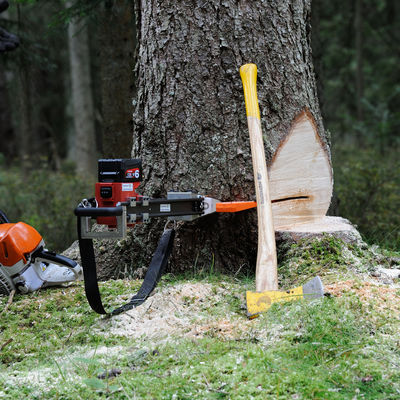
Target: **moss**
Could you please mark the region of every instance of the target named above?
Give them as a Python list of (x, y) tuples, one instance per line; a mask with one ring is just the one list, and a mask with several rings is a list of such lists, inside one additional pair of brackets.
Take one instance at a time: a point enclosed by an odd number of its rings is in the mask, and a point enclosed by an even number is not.
[(370, 272), (374, 270), (378, 265), (384, 267), (389, 268), (393, 266), (397, 253), (384, 251), (376, 247), (370, 247), (366, 246), (362, 243), (358, 244), (350, 244), (340, 239), (330, 235), (323, 235), (322, 237), (311, 239), (303, 239), (296, 243), (283, 242), (278, 248), (278, 271), (280, 287), (284, 288), (293, 287), (293, 285), (300, 285), (316, 275), (325, 276), (329, 282), (329, 276), (355, 273)]

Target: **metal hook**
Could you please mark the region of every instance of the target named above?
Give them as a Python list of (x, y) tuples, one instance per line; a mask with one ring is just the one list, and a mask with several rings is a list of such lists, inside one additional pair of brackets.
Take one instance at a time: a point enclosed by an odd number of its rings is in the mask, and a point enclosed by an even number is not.
[(175, 221), (169, 220), (168, 219), (164, 227), (164, 232), (166, 231), (169, 224), (169, 223), (173, 222), (173, 229), (176, 230), (177, 226), (177, 222), (174, 220)]

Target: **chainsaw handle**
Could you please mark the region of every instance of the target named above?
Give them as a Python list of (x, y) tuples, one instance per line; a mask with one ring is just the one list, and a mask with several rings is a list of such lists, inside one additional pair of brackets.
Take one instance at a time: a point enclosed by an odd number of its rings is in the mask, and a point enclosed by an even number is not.
[(41, 250), (34, 253), (34, 257), (37, 258), (48, 261), (53, 262), (57, 264), (62, 265), (69, 268), (69, 269), (73, 269), (76, 267), (77, 263), (73, 260), (62, 255), (42, 249)]
[[(79, 276), (79, 271), (75, 268), (79, 265), (75, 261), (62, 255), (46, 250), (41, 247), (32, 254), (32, 259), (35, 261), (47, 262), (54, 263), (59, 265), (64, 266), (71, 270), (74, 274), (76, 280)], [(39, 269), (38, 273), (41, 278), (41, 272)]]
[(98, 208), (92, 207), (77, 207), (74, 211), (75, 215), (79, 217), (89, 217), (112, 216), (121, 216), (123, 213), (123, 208), (122, 206), (119, 206), (115, 207), (96, 207)]

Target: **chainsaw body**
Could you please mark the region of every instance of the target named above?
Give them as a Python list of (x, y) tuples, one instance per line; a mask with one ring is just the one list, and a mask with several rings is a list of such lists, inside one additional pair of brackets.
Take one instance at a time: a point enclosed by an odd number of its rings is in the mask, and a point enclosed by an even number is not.
[(58, 285), (78, 279), (81, 274), (81, 267), (74, 261), (61, 255), (46, 250), (42, 236), (32, 227), (22, 222), (14, 223), (9, 223), (3, 212), (0, 227), (0, 294), (7, 295), (13, 290), (18, 290), (23, 293), (31, 292), (43, 287)]

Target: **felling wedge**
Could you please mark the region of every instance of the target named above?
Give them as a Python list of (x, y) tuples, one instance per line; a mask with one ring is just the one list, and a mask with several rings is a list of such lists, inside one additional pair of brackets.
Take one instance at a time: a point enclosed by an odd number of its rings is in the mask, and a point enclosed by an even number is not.
[[(254, 318), (261, 312), (265, 311), (275, 302), (295, 300), (301, 298), (315, 298), (323, 296), (323, 284), (318, 276), (303, 286), (283, 292), (278, 290), (277, 267), (277, 261), (275, 244), (274, 225), (268, 179), (267, 169), (264, 150), (256, 85), (257, 75), (257, 68), (255, 64), (246, 64), (239, 69), (243, 85), (251, 148), (257, 204), (258, 228), (258, 246), (256, 272), (256, 292), (247, 291), (246, 296), (248, 317)], [(247, 208), (252, 208), (250, 203)]]

